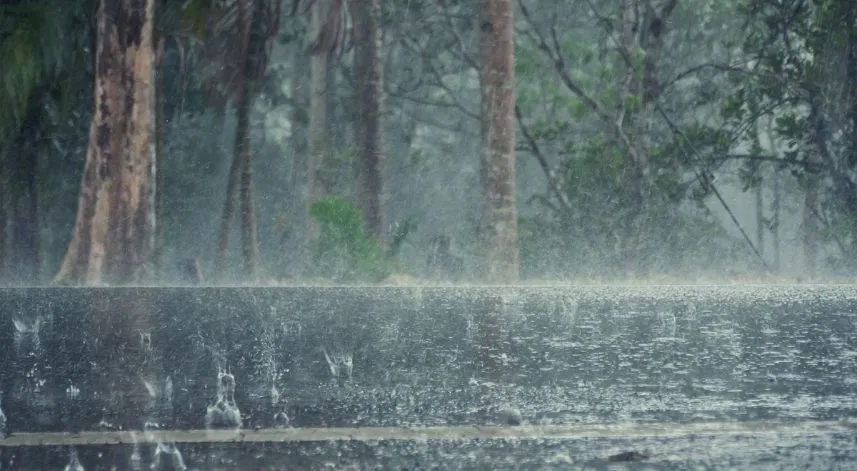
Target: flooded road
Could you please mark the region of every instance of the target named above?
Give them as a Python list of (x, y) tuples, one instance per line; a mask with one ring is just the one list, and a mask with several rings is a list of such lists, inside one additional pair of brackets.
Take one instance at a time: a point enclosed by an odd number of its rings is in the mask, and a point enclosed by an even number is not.
[[(121, 469), (133, 452), (127, 440), (37, 446), (20, 442), (33, 434), (72, 431), (110, 432), (115, 429), (192, 430), (205, 434), (207, 408), (239, 414), (242, 433), (266, 438), (237, 444), (209, 436), (209, 443), (178, 439), (175, 444), (187, 469), (821, 469), (854, 468), (857, 455), (857, 289), (847, 286), (611, 286), (605, 287), (407, 288), (186, 288), (1, 290), (0, 301), (6, 327), (0, 335), (0, 357), (4, 358), (2, 407), (11, 436), (0, 442), (4, 469), (62, 469), (69, 460), (68, 445), (75, 444), (84, 469)], [(92, 317), (134, 318), (124, 338), (93, 328)], [(150, 466), (157, 443), (174, 443), (153, 438), (136, 446), (142, 465)], [(638, 461), (609, 460), (629, 450), (639, 452)], [(231, 377), (229, 400), (220, 392), (219, 380)], [(312, 438), (311, 430), (326, 430), (335, 435)], [(335, 436), (336, 432), (357, 427), (363, 432)], [(121, 366), (105, 365), (120, 358)]]

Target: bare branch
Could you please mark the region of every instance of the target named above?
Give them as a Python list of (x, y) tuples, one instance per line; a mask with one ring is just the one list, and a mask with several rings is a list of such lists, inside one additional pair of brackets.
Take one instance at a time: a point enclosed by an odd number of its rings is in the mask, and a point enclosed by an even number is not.
[(467, 53), (467, 49), (463, 38), (452, 20), (452, 16), (450, 14), (445, 0), (440, 0), (439, 2), (444, 11), (444, 17), (450, 30), (453, 32), (459, 44), (462, 58), (465, 63), (477, 70), (479, 69), (478, 63), (474, 60), (472, 56)]
[[(585, 105), (591, 109), (604, 121), (611, 126), (633, 160), (639, 164), (641, 159), (631, 140), (622, 127), (621, 122), (614, 119), (599, 102), (585, 92), (582, 88), (569, 74), (561, 54), (561, 50), (552, 48), (543, 34), (537, 28), (523, 2), (519, 2), (520, 7), (523, 15), (531, 27), (531, 37), (535, 40), (537, 47), (545, 53), (550, 59), (563, 84), (582, 101)], [(552, 28), (551, 32), (555, 47), (559, 46), (556, 29)]]
[(522, 114), (519, 107), (515, 105), (515, 115), (523, 136), (529, 145), (529, 149), (538, 162), (544, 173), (549, 187), (566, 210), (570, 209), (571, 205), (561, 186), (557, 180), (555, 172), (551, 169), (546, 157), (534, 137), (530, 132), (528, 127), (524, 124)]

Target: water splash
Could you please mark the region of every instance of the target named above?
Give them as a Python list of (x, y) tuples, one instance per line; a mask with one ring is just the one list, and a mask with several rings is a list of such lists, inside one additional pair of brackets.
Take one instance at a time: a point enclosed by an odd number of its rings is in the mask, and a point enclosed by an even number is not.
[(150, 380), (140, 377), (147, 391), (149, 397), (149, 401), (146, 407), (147, 419), (144, 425), (144, 429), (159, 429), (165, 427), (165, 422), (171, 419), (173, 410), (173, 383), (171, 377), (167, 376), (162, 383), (155, 380)]
[(7, 421), (6, 415), (2, 409), (2, 394), (0, 394), (0, 437), (4, 438), (8, 436)]
[(342, 378), (350, 380), (353, 374), (353, 357), (349, 352), (342, 355), (338, 355), (330, 356), (325, 347), (322, 350), (332, 378), (337, 379)]
[(233, 375), (222, 370), (218, 372), (217, 389), (217, 399), (215, 404), (207, 407), (205, 419), (205, 425), (207, 429), (220, 428), (240, 428), (242, 422), (241, 415), (234, 398), (234, 394), (236, 383)]
[(70, 382), (69, 386), (65, 390), (66, 397), (70, 400), (75, 400), (79, 399), (81, 391), (75, 384)]
[(167, 443), (162, 443), (158, 442), (155, 448), (153, 456), (153, 462), (151, 466), (151, 470), (164, 470), (171, 469), (175, 471), (183, 471), (187, 469), (182, 456), (175, 444), (171, 442)]
[(142, 456), (141, 456), (139, 444), (137, 440), (136, 433), (132, 432), (131, 431), (132, 451), (129, 460), (130, 466), (132, 471), (138, 471), (142, 470)]
[(290, 419), (288, 415), (287, 415), (285, 411), (278, 411), (274, 416), (274, 428), (286, 428), (290, 427)]
[(16, 352), (19, 357), (37, 357), (41, 351), (40, 331), (44, 320), (40, 316), (30, 321), (17, 318), (13, 320), (14, 330), (14, 344)]
[(70, 447), (70, 453), (69, 451), (70, 456), (68, 464), (64, 467), (63, 471), (85, 471), (82, 465), (79, 460), (77, 449), (74, 447)]

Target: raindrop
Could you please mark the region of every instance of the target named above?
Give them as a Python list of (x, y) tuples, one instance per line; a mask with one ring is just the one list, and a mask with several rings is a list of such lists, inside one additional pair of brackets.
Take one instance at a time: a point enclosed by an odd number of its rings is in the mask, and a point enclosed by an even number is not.
[(280, 401), (280, 393), (276, 385), (272, 384), (270, 393), (271, 395), (271, 400), (272, 406), (276, 406)]
[(148, 352), (152, 350), (152, 337), (150, 332), (140, 331), (139, 332), (141, 348), (144, 352)]
[(41, 327), (42, 321), (41, 317), (37, 317), (36, 319), (30, 322), (20, 319), (13, 319), (13, 324), (15, 329), (14, 336), (14, 343), (16, 351), (19, 357), (23, 357), (28, 356), (33, 357), (37, 356), (41, 349), (39, 334)]
[(182, 456), (175, 444), (171, 442), (166, 444), (159, 442), (155, 447), (153, 462), (151, 466), (151, 470), (162, 470), (171, 469), (177, 471), (182, 471), (187, 469)]
[(207, 407), (205, 419), (206, 428), (241, 428), (241, 415), (234, 398), (235, 380), (233, 375), (225, 372), (218, 372), (217, 399), (214, 405)]
[(353, 372), (353, 359), (351, 354), (347, 353), (343, 355), (338, 355), (330, 356), (324, 347), (322, 350), (330, 371), (332, 378), (337, 379), (342, 375), (343, 375), (345, 379), (351, 379)]
[(70, 383), (70, 384), (66, 389), (65, 393), (67, 398), (72, 400), (76, 400), (79, 398), (80, 394), (80, 389), (72, 383)]
[(138, 442), (137, 442), (135, 433), (131, 432), (131, 437), (133, 444), (132, 452), (129, 460), (132, 471), (140, 471), (142, 468), (142, 459)]
[(521, 425), (523, 420), (521, 411), (517, 408), (513, 407), (505, 407), (499, 410), (499, 416), (501, 423), (512, 426), (516, 426)]
[(274, 424), (276, 428), (288, 428), (290, 425), (290, 419), (284, 411), (279, 411), (281, 412), (276, 413), (274, 417)]
[(173, 390), (173, 383), (170, 376), (167, 376), (164, 386), (162, 398), (168, 404), (172, 404)]
[(64, 471), (84, 471), (84, 468), (80, 462), (78, 456), (77, 449), (73, 447), (70, 447), (70, 458), (68, 464), (64, 467)]
[(0, 437), (7, 437), (8, 435), (7, 423), (7, 419), (5, 414), (2, 409), (2, 395), (0, 395)]

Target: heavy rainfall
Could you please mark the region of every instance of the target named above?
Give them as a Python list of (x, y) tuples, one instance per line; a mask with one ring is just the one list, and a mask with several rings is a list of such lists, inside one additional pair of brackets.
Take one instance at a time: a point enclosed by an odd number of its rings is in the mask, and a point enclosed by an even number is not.
[(406, 0), (89, 0), (77, 2), (15, 0), (0, 7), (0, 470), (549, 469), (848, 469), (857, 466), (857, 35), (857, 2), (845, 0)]

